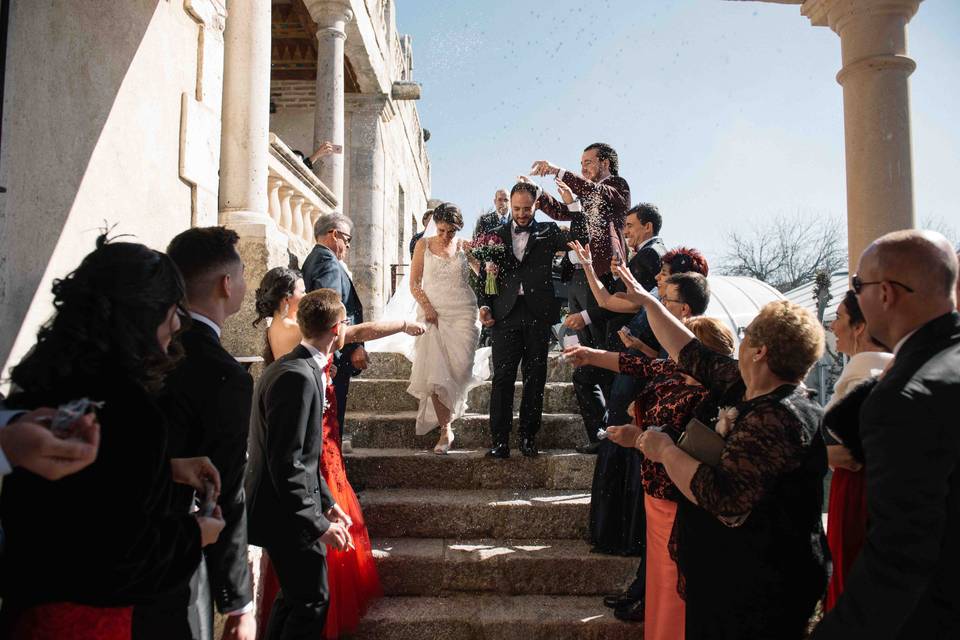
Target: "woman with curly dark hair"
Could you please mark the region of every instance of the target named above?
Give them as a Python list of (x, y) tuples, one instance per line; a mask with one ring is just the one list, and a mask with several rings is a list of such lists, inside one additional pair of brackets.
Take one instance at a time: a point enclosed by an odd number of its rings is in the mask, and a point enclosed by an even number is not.
[(108, 243), (104, 234), (74, 272), (53, 283), (55, 317), (39, 331), (37, 344), (11, 372), (15, 391), (7, 401), (8, 407), (28, 409), (41, 406), (56, 406), (83, 397), (100, 403), (101, 442), (98, 459), (86, 469), (54, 483), (21, 469), (6, 477), (0, 499), (0, 512), (7, 537), (0, 580), (3, 607), (0, 636), (14, 638), (92, 640), (130, 639), (133, 605), (151, 602), (157, 595), (189, 580), (201, 560), (201, 547), (215, 541), (224, 524), (218, 513), (206, 518), (169, 510), (174, 480), (202, 489), (204, 478), (220, 481), (207, 459), (170, 460), (166, 452), (167, 427), (154, 399), (176, 357), (175, 338), (185, 286), (173, 262), (164, 254), (133, 243)]

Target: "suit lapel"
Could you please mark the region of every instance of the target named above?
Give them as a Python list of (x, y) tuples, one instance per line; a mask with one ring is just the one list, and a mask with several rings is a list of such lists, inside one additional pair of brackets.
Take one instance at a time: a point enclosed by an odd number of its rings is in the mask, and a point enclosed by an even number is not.
[(530, 222), (527, 242), (525, 246), (523, 255), (521, 259), (521, 263), (526, 260), (527, 257), (530, 253), (533, 246), (535, 242), (535, 235), (538, 228), (536, 220), (533, 220)]
[(512, 228), (512, 223), (500, 226), (498, 234), (504, 242), (506, 249), (506, 255), (511, 262), (518, 263), (513, 249)]
[(305, 361), (307, 365), (311, 370), (322, 398), (325, 398), (325, 390), (322, 377), (322, 372), (318, 364), (308, 349), (300, 344), (290, 353), (291, 357)]

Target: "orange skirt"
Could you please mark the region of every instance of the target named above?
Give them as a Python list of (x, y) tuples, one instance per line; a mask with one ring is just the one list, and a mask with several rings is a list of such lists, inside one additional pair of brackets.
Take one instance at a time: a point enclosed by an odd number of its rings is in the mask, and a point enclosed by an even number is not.
[(671, 559), (668, 547), (677, 511), (677, 503), (653, 497), (644, 493), (644, 504), (646, 519), (646, 590), (644, 614), (644, 640), (682, 640), (685, 636), (685, 604), (678, 592), (678, 569), (676, 563)]

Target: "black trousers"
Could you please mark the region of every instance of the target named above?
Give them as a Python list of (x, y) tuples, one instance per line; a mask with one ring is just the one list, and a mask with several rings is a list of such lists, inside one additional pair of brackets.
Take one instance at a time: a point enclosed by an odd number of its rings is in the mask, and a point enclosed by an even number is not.
[(582, 417), (587, 438), (589, 442), (597, 442), (597, 431), (606, 426), (606, 404), (610, 397), (611, 386), (615, 375), (612, 371), (591, 366), (575, 368), (572, 379), (580, 413)]
[[(596, 300), (588, 284), (583, 269), (575, 269), (568, 287), (568, 310), (569, 314), (575, 314), (597, 305)], [(603, 348), (605, 337), (605, 323), (592, 323), (577, 333), (580, 343), (585, 346)]]
[(329, 604), (326, 557), (322, 543), (317, 542), (306, 549), (298, 549), (291, 545), (273, 545), (266, 548), (277, 574), (280, 590), (274, 602), (264, 640), (317, 640), (322, 637)]
[(509, 315), (492, 326), (492, 362), (494, 367), (490, 406), (490, 425), (494, 444), (508, 444), (512, 426), (514, 393), (518, 367), (522, 367), (522, 397), (519, 415), (519, 432), (521, 436), (535, 436), (540, 429), (547, 372), (547, 358), (551, 328), (550, 323), (533, 315), (521, 295)]

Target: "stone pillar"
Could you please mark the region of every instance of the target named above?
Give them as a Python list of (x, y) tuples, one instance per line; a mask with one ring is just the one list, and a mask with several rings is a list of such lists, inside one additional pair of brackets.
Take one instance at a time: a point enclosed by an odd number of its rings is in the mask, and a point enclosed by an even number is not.
[(229, 319), (223, 333), (224, 346), (235, 356), (260, 355), (263, 344), (263, 328), (252, 329), (254, 292), (264, 273), (272, 267), (287, 264), (287, 241), (269, 214), (268, 197), (269, 111), (271, 49), (271, 0), (243, 0), (230, 2), (225, 31), (219, 202), (219, 222), (235, 230), (241, 235), (240, 252), (245, 264), (245, 277), (247, 281), (247, 297), (240, 312)]
[(917, 10), (921, 0), (886, 0), (881, 3), (874, 0), (806, 0), (800, 10), (816, 26), (828, 26), (840, 36), (843, 66), (836, 77), (843, 90), (847, 194), (848, 248), (851, 273), (855, 268), (862, 250), (876, 238), (889, 231), (915, 227), (908, 77), (917, 65), (907, 56), (906, 25)]
[(364, 305), (366, 319), (378, 319), (390, 291), (384, 291), (385, 274), (389, 269), (383, 258), (384, 213), (385, 205), (385, 153), (383, 143), (383, 120), (389, 112), (389, 97), (384, 94), (352, 94), (345, 103), (351, 118), (350, 139), (350, 211), (346, 212), (354, 223), (353, 240), (348, 259), (353, 275), (353, 281)]
[[(337, 145), (344, 145), (344, 46), (346, 37), (345, 26), (353, 17), (347, 0), (306, 0), (305, 4), (317, 25), (317, 50), (318, 56), (316, 86), (314, 149), (318, 148), (324, 141), (330, 141)], [(331, 154), (322, 158), (318, 176), (331, 190), (339, 201), (343, 202), (344, 166), (344, 154)]]

